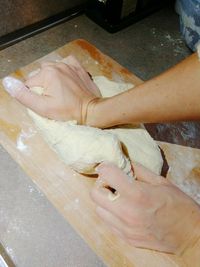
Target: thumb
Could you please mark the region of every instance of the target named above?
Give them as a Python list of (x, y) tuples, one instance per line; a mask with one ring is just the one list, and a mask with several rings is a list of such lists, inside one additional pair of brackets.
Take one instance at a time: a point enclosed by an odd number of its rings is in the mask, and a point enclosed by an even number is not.
[(35, 94), (28, 89), (23, 82), (15, 78), (8, 76), (4, 78), (2, 82), (5, 89), (11, 96), (15, 98), (24, 105), (28, 108), (29, 108), (38, 113), (45, 116), (47, 97)]
[(140, 181), (148, 183), (154, 185), (164, 184), (168, 184), (168, 180), (165, 178), (161, 176), (154, 173), (148, 169), (146, 168), (142, 165), (138, 163), (133, 163), (134, 174), (135, 174), (137, 180)]

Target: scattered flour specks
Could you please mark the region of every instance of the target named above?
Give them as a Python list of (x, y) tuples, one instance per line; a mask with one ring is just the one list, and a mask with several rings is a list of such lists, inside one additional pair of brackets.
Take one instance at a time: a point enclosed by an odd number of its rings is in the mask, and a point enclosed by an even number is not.
[(29, 233), (23, 226), (23, 222), (19, 220), (15, 219), (11, 220), (10, 220), (7, 227), (7, 233), (13, 233), (13, 232), (19, 235), (21, 239), (22, 237), (24, 238), (28, 238), (30, 234)]
[[(38, 193), (40, 197), (43, 197), (45, 195), (36, 187), (34, 187), (30, 185), (28, 185), (28, 191), (30, 194), (34, 194), (38, 195)], [(36, 199), (37, 201), (37, 197), (32, 200), (35, 200)]]
[(30, 149), (26, 144), (26, 140), (30, 138), (35, 135), (36, 131), (35, 129), (29, 128), (28, 131), (26, 131), (22, 130), (17, 139), (17, 144), (16, 142), (17, 149), (21, 151), (22, 152), (31, 152), (29, 151)]
[[(152, 28), (151, 31), (152, 34), (154, 38), (162, 40), (160, 42), (160, 46), (164, 48), (165, 47), (172, 46), (173, 48), (174, 55), (177, 56), (179, 54), (183, 54), (185, 51), (185, 47), (182, 47), (182, 46), (184, 42), (182, 38), (173, 37), (170, 33), (166, 33), (161, 37), (158, 32), (158, 34), (157, 35), (156, 28)], [(155, 50), (155, 47), (152, 47), (153, 52), (154, 51), (158, 49), (156, 48)]]
[(22, 134), (18, 137), (17, 142), (17, 149), (21, 151), (21, 152), (25, 152), (27, 149), (27, 145), (25, 145), (23, 141), (24, 141), (24, 137)]
[(34, 192), (36, 190), (31, 186), (29, 184), (28, 188), (30, 193)]

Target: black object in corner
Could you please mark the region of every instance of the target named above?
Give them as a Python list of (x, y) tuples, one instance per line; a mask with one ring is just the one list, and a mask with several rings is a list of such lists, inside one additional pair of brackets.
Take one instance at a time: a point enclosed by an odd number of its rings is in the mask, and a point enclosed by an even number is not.
[(172, 2), (172, 0), (89, 0), (86, 9), (86, 15), (91, 19), (110, 33), (114, 33), (136, 22), (158, 10), (168, 3)]

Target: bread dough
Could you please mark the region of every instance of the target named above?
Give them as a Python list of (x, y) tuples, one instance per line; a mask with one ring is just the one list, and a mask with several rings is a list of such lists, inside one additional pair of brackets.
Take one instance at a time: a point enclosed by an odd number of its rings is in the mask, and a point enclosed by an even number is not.
[[(77, 121), (72, 121), (62, 122), (49, 119), (42, 117), (30, 110), (27, 111), (39, 129), (42, 135), (45, 140), (64, 162), (78, 172), (86, 174), (95, 174), (95, 167), (100, 163), (104, 161), (112, 162), (127, 173), (130, 177), (132, 174), (130, 160), (135, 161), (140, 163), (147, 167), (156, 173), (160, 174), (163, 163), (162, 157), (158, 146), (145, 129), (137, 128), (120, 128), (104, 130), (92, 127), (81, 125), (77, 125)], [(109, 80), (105, 77), (101, 76), (92, 77), (100, 90), (103, 97), (109, 97), (129, 89), (134, 86), (129, 83), (117, 83)], [(38, 87), (30, 89), (38, 94), (42, 94), (44, 88)]]
[(163, 161), (160, 150), (157, 144), (145, 129), (139, 128), (117, 128), (115, 129), (109, 130), (107, 131), (111, 132), (116, 135), (124, 147), (127, 154), (128, 154), (128, 158), (130, 158), (133, 162), (137, 162), (140, 163), (149, 169), (153, 171), (158, 174), (160, 174), (163, 165)]
[(130, 83), (118, 82), (112, 81), (108, 79), (104, 76), (94, 76), (93, 79), (94, 83), (95, 82), (99, 89), (103, 97), (111, 97), (115, 95), (119, 94), (134, 87), (134, 85)]

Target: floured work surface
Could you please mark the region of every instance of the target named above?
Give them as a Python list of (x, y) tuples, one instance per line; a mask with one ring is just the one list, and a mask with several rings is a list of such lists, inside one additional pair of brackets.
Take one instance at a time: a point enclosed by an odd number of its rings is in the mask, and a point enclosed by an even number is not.
[[(5, 148), (43, 192), (49, 200), (108, 266), (161, 267), (186, 266), (182, 259), (176, 256), (149, 250), (140, 249), (131, 247), (125, 244), (113, 235), (108, 230), (95, 214), (95, 206), (90, 198), (89, 193), (94, 183), (93, 179), (84, 177), (76, 173), (65, 165), (58, 157), (55, 152), (50, 149), (36, 129), (33, 122), (27, 113), (26, 109), (20, 104), (9, 96), (3, 89), (1, 84), (0, 93), (0, 137), (1, 145)], [(103, 75), (113, 80), (118, 81), (130, 82), (137, 86), (142, 81), (110, 58), (103, 54), (93, 46), (83, 40), (77, 40), (70, 43), (50, 54), (17, 71), (13, 74), (16, 78), (23, 79), (31, 72), (39, 67), (40, 62), (48, 60), (59, 60), (71, 54), (75, 55), (92, 75)], [(166, 155), (170, 167), (173, 162), (170, 172), (172, 174), (178, 154), (173, 151), (174, 144), (158, 143), (166, 151)], [(179, 164), (184, 174), (193, 170), (185, 170), (193, 165), (188, 164)], [(176, 146), (177, 151), (181, 153), (183, 147)], [(199, 150), (194, 149), (194, 153), (199, 153)], [(190, 149), (190, 153), (193, 153), (193, 149)], [(198, 170), (198, 165), (194, 167)], [(78, 251), (73, 252), (78, 254)]]

